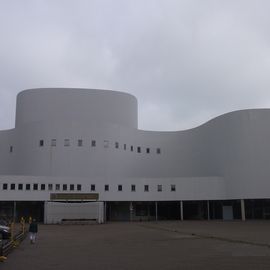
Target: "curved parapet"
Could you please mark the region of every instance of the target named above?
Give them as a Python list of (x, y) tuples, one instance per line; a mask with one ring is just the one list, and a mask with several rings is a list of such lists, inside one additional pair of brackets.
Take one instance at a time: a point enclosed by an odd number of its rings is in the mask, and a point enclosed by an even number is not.
[(60, 127), (63, 120), (67, 121), (69, 123), (78, 122), (86, 126), (97, 123), (101, 125), (111, 124), (133, 128), (137, 128), (137, 101), (135, 97), (129, 94), (115, 91), (88, 89), (58, 88), (43, 88), (39, 89), (32, 89), (23, 91), (19, 93), (17, 99), (16, 122), (16, 127), (35, 122), (44, 122), (55, 121)]

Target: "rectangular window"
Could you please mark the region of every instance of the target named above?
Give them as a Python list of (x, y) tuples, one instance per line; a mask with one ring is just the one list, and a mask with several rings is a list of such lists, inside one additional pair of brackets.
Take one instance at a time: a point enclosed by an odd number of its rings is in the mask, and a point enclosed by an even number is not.
[(3, 185), (3, 190), (7, 190), (8, 189), (8, 185), (9, 184), (5, 183)]
[(18, 184), (18, 190), (23, 190), (23, 184), (19, 183), (21, 184)]
[(106, 191), (109, 191), (109, 185), (107, 183), (104, 187), (105, 192)]
[(40, 140), (39, 142), (39, 146), (42, 147), (44, 146), (44, 140)]
[(83, 141), (84, 140), (80, 139), (78, 141), (78, 146), (81, 147), (83, 146)]
[(150, 152), (150, 148), (146, 148), (146, 153), (149, 154)]
[(56, 139), (52, 139), (51, 142), (51, 146), (55, 147), (56, 145)]
[(65, 139), (64, 142), (64, 146), (70, 146), (70, 140), (69, 139)]
[(12, 190), (15, 190), (15, 184), (13, 182), (10, 186), (11, 191)]
[(160, 192), (162, 192), (162, 185), (158, 185), (157, 187), (157, 191)]
[(26, 190), (30, 190), (31, 189), (31, 185), (30, 184), (26, 184)]
[(126, 144), (124, 144), (124, 150), (126, 150)]
[(41, 190), (45, 190), (45, 186), (46, 188), (45, 184), (41, 184)]
[(77, 191), (81, 191), (81, 184), (77, 184)]
[(73, 191), (74, 189), (74, 184), (70, 184), (70, 190)]
[(174, 192), (176, 191), (176, 187), (173, 183), (171, 186), (171, 191)]
[(109, 146), (109, 141), (108, 140), (104, 140), (104, 148), (108, 148)]
[(134, 192), (136, 191), (136, 185), (131, 185), (131, 191)]
[(131, 146), (130, 149), (133, 153), (133, 146)]
[(149, 192), (149, 185), (144, 185), (144, 190), (145, 192)]
[(13, 146), (10, 146), (9, 151), (11, 154), (13, 151)]
[(91, 191), (95, 191), (95, 185), (93, 184), (91, 184)]
[(159, 148), (156, 149), (157, 154), (161, 154), (161, 149)]
[(56, 184), (55, 186), (55, 190), (59, 191), (60, 189), (60, 184)]
[(48, 184), (48, 190), (51, 191), (53, 190), (53, 184)]
[(119, 143), (117, 142), (115, 142), (115, 148), (118, 149), (119, 147)]
[(33, 190), (38, 190), (38, 184), (34, 183), (36, 184), (33, 184)]
[(137, 147), (137, 152), (140, 153), (141, 153), (141, 147)]
[(122, 185), (118, 185), (118, 191), (122, 191)]
[(96, 140), (92, 140), (91, 142), (91, 146), (94, 147), (96, 146)]
[(63, 191), (67, 191), (67, 184), (63, 184)]

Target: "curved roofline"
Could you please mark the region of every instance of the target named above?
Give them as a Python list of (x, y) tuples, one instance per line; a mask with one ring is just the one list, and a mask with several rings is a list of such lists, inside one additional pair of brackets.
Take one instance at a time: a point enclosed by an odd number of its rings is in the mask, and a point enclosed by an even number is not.
[(41, 88), (33, 88), (25, 89), (21, 91), (17, 94), (17, 97), (28, 92), (44, 91), (48, 90), (52, 91), (52, 90), (71, 91), (83, 91), (88, 92), (86, 91), (97, 92), (109, 92), (117, 94), (126, 95), (135, 99), (137, 103), (137, 99), (136, 96), (127, 92), (115, 90), (105, 89), (87, 88), (81, 88), (63, 87), (43, 87), (45, 88), (39, 87)]
[(171, 134), (176, 133), (193, 131), (194, 130), (202, 127), (208, 124), (213, 121), (218, 121), (219, 118), (222, 118), (232, 114), (244, 112), (257, 111), (261, 111), (266, 110), (270, 112), (270, 108), (253, 108), (249, 109), (242, 109), (236, 110), (219, 115), (210, 119), (203, 123), (198, 125), (198, 126), (186, 129), (181, 130), (169, 131), (159, 131), (149, 130), (139, 129), (139, 131), (154, 132), (162, 133), (164, 134), (166, 133)]

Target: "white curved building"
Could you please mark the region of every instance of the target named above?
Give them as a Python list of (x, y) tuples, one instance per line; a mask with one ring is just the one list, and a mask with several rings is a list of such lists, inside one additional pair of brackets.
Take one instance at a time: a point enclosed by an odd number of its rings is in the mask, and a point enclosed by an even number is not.
[(270, 217), (270, 128), (270, 109), (260, 109), (237, 111), (220, 116), (198, 127), (189, 130), (174, 132), (159, 132), (138, 130), (137, 101), (135, 97), (129, 94), (113, 91), (85, 89), (56, 89), (34, 89), (22, 91), (17, 98), (16, 120), (15, 129), (0, 131), (0, 216), (6, 216), (18, 219), (22, 216), (33, 216), (47, 223), (59, 222), (64, 219), (97, 219), (100, 223), (104, 220), (198, 219), (266, 218)]

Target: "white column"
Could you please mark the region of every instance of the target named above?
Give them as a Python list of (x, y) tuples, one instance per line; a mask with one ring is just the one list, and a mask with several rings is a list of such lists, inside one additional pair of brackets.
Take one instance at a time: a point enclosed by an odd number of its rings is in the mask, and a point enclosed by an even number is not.
[(210, 219), (210, 209), (209, 200), (207, 200), (207, 217), (209, 221)]
[(245, 206), (244, 199), (241, 199), (241, 215), (242, 221), (245, 221), (246, 220), (245, 213)]
[(155, 205), (155, 210), (156, 218), (156, 222), (158, 219), (158, 205), (156, 200)]
[(16, 214), (17, 216), (16, 209), (16, 201), (14, 201), (13, 204), (13, 222), (16, 222)]
[(183, 201), (180, 201), (180, 218), (182, 222), (184, 220), (183, 215), (184, 214), (183, 211)]
[(130, 203), (130, 207), (129, 205), (130, 213), (130, 221), (132, 221), (133, 209), (133, 205), (131, 201)]

